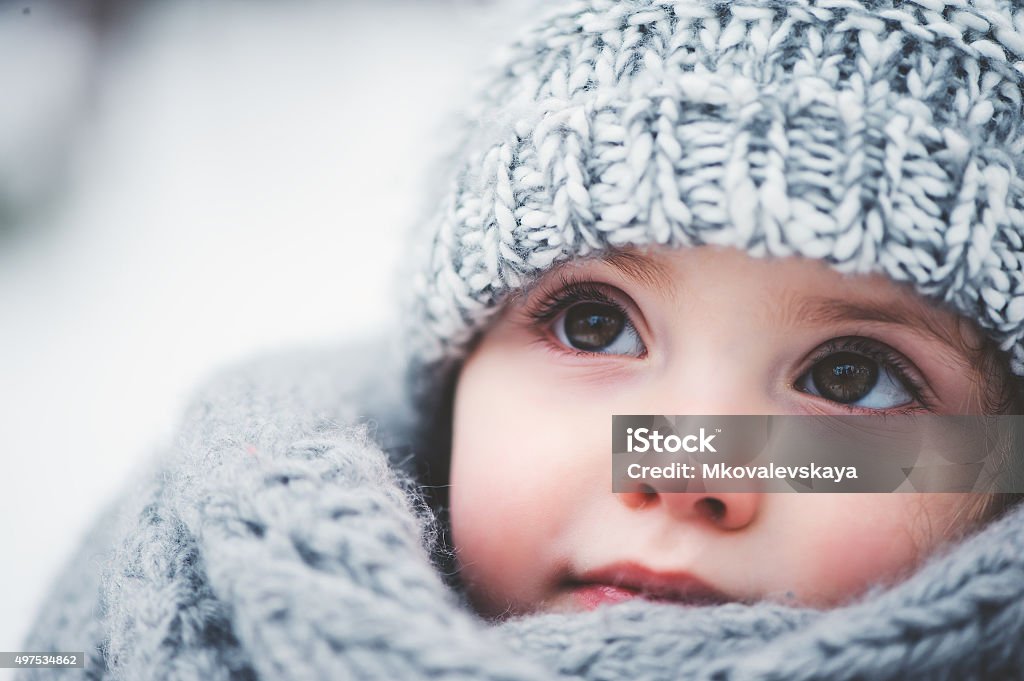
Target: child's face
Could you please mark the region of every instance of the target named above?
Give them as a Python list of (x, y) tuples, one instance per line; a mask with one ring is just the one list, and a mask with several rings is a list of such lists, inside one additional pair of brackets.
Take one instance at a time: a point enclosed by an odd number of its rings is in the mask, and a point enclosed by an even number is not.
[(965, 494), (714, 494), (612, 494), (609, 434), (612, 414), (831, 414), (893, 412), (977, 413), (968, 358), (940, 336), (957, 334), (957, 319), (882, 276), (843, 276), (815, 259), (755, 259), (732, 249), (701, 248), (663, 251), (616, 260), (579, 261), (546, 276), (540, 285), (504, 312), (463, 365), (455, 398), (450, 500), (454, 540), (463, 578), (476, 605), (486, 614), (578, 609), (630, 597), (630, 590), (601, 587), (621, 577), (693, 590), (693, 599), (772, 600), (818, 606), (836, 605), (874, 583), (898, 578), (941, 541), (961, 529)]

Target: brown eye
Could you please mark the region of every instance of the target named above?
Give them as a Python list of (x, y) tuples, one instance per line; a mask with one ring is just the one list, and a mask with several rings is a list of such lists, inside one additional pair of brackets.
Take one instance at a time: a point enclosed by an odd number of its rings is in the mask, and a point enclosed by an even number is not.
[(803, 391), (837, 403), (876, 409), (888, 409), (906, 405), (914, 401), (920, 390), (902, 367), (906, 362), (896, 353), (882, 344), (863, 338), (850, 338), (830, 341), (828, 346), (831, 352), (819, 358), (794, 386)]
[(566, 312), (565, 325), (566, 336), (575, 347), (587, 350), (597, 350), (605, 347), (616, 339), (624, 326), (624, 318), (621, 312), (604, 304), (594, 303), (582, 303), (573, 307)]
[(571, 306), (555, 320), (553, 330), (559, 341), (568, 347), (593, 353), (639, 356), (643, 354), (644, 347), (637, 333), (624, 311), (615, 306), (598, 302), (583, 302)]
[(877, 363), (864, 356), (849, 352), (838, 352), (818, 362), (811, 371), (815, 387), (824, 398), (843, 403), (850, 403), (858, 401), (868, 394), (878, 381), (879, 373)]

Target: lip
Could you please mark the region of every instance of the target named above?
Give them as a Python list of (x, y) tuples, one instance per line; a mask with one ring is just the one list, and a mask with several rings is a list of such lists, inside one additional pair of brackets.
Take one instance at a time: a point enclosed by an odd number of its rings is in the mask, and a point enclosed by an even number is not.
[(695, 607), (722, 604), (734, 600), (688, 572), (679, 571), (657, 572), (637, 563), (623, 562), (584, 572), (568, 582), (571, 595), (578, 604), (586, 609), (593, 609), (602, 604), (619, 602), (635, 598), (676, 603), (682, 605)]

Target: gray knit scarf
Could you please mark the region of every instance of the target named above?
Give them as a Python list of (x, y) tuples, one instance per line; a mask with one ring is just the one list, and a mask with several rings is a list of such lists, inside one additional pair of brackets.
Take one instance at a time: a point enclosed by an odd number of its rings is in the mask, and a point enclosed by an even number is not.
[(214, 681), (232, 679), (605, 679), (1024, 679), (1024, 511), (1016, 511), (936, 557), (905, 582), (829, 612), (767, 604), (701, 607), (633, 601), (578, 614), (544, 614), (498, 623), (482, 621), (447, 584), (430, 559), (440, 531), (405, 467), (404, 452), (418, 453), (393, 356), (376, 344), (275, 355), (225, 372), (201, 392), (188, 411), (177, 437), (97, 523), (55, 586), (22, 649), (86, 651), (86, 669), (21, 671), (19, 679), (170, 679)]

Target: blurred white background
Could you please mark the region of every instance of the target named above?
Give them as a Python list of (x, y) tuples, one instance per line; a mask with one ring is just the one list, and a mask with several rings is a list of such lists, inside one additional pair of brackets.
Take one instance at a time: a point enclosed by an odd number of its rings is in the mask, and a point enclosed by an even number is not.
[(352, 0), (348, 2), (188, 1), (160, 3), (0, 1), (0, 401), (0, 650), (18, 650), (40, 600), (87, 525), (148, 453), (168, 436), (192, 387), (216, 366), (263, 350), (370, 334), (396, 314), (390, 274), (401, 251), (398, 236), (422, 217), (426, 173), (448, 112), (465, 98), (470, 78), (528, 13), (528, 3), (513, 0)]

